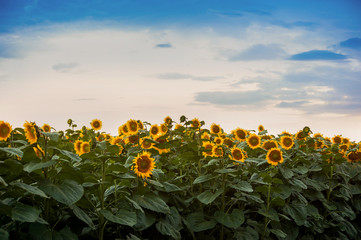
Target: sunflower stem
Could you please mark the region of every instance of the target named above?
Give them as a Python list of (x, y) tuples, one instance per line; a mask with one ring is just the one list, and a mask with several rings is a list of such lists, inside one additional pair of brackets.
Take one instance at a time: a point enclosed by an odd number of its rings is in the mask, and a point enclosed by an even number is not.
[[(105, 161), (106, 160), (102, 159), (101, 166), (101, 174), (100, 191), (100, 207), (102, 211), (104, 208), (104, 189), (105, 171)], [(99, 240), (103, 240), (104, 236), (104, 230), (105, 226), (104, 217), (102, 214), (99, 214)]]

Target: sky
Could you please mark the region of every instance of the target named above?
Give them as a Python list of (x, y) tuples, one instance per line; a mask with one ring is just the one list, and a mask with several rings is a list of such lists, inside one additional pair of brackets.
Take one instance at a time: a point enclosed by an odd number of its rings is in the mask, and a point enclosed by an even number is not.
[(40, 126), (46, 122), (57, 130), (65, 130), (67, 119), (72, 118), (78, 126), (90, 126), (91, 120), (97, 118), (103, 121), (103, 131), (117, 135), (117, 128), (130, 119), (137, 119), (159, 125), (167, 115), (177, 122), (182, 114), (190, 120), (194, 118), (205, 121), (207, 128), (213, 123), (219, 124), (227, 133), (238, 127), (251, 130), (262, 124), (269, 133), (277, 135), (283, 131), (294, 133), (306, 126), (329, 137), (339, 134), (354, 141), (361, 141), (361, 0), (272, 0), (231, 0), (227, 1), (215, 0), (102, 0), (0, 0), (0, 120), (8, 122), (14, 127), (22, 127), (25, 121), (34, 121)]

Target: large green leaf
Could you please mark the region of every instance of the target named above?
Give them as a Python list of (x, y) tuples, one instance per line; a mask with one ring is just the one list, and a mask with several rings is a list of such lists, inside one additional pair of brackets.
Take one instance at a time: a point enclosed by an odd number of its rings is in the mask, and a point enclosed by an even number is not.
[(236, 228), (240, 227), (243, 223), (245, 219), (244, 218), (244, 212), (239, 209), (233, 209), (232, 213), (230, 214), (225, 213), (220, 211), (216, 211), (214, 215), (215, 219), (220, 223), (227, 227), (236, 229)]
[(2, 151), (8, 153), (12, 155), (17, 155), (15, 156), (23, 157), (23, 153), (20, 149), (16, 148), (12, 148), (8, 147), (9, 148), (0, 147), (0, 151)]
[(95, 229), (95, 226), (90, 217), (80, 208), (75, 205), (72, 205), (71, 208), (73, 209), (73, 213), (81, 220), (87, 224), (89, 224), (87, 225), (93, 229)]
[(135, 225), (137, 222), (137, 217), (135, 212), (133, 212), (123, 209), (119, 209), (116, 215), (114, 215), (108, 210), (101, 210), (100, 213), (108, 220), (112, 222), (117, 223), (122, 225), (126, 225), (131, 227)]
[(56, 150), (62, 154), (66, 156), (72, 160), (78, 162), (82, 160), (78, 155), (72, 152), (56, 148), (57, 147), (49, 146), (49, 149), (52, 149)]
[(9, 233), (3, 229), (1, 227), (0, 230), (0, 240), (8, 240), (9, 238)]
[(204, 182), (211, 180), (215, 178), (213, 175), (209, 174), (207, 175), (205, 175), (197, 177), (193, 182), (193, 184), (196, 184)]
[(182, 189), (177, 186), (177, 185), (166, 182), (165, 183), (164, 181), (163, 186), (166, 192), (170, 192), (181, 191)]
[(15, 207), (12, 210), (12, 219), (17, 221), (26, 222), (35, 222), (39, 217), (39, 215), (41, 212), (42, 211), (31, 206), (22, 204), (21, 203), (17, 203)]
[(72, 180), (65, 180), (59, 184), (55, 184), (49, 181), (45, 181), (41, 183), (40, 182), (39, 188), (59, 202), (60, 202), (69, 206), (77, 202), (83, 195), (84, 191), (83, 186)]
[(156, 229), (157, 227), (158, 231), (164, 235), (166, 235), (170, 236), (175, 239), (181, 239), (181, 235), (179, 231), (174, 228), (169, 222), (162, 219), (156, 225)]
[(213, 219), (212, 219), (208, 221), (204, 219), (204, 216), (202, 212), (195, 212), (197, 213), (192, 213), (187, 216), (185, 220), (185, 222), (187, 226), (191, 231), (195, 232), (199, 232), (214, 228), (217, 222)]
[(31, 162), (25, 165), (24, 167), (24, 171), (28, 172), (29, 173), (30, 173), (36, 170), (44, 168), (51, 166), (57, 162), (56, 160), (49, 160), (51, 161), (43, 162)]
[(49, 198), (43, 191), (38, 188), (34, 186), (29, 185), (24, 183), (19, 182), (15, 182), (15, 183), (10, 184), (21, 188), (32, 194), (38, 195), (45, 198)]
[(245, 181), (239, 181), (237, 184), (231, 185), (231, 187), (237, 190), (245, 192), (253, 192), (253, 189), (251, 184)]
[(205, 205), (212, 203), (217, 197), (223, 193), (223, 188), (220, 188), (214, 193), (209, 190), (207, 190), (203, 192), (197, 196), (197, 199), (204, 204), (207, 204)]
[(152, 193), (148, 193), (144, 195), (135, 195), (133, 199), (136, 202), (141, 206), (144, 208), (146, 208), (156, 212), (167, 213), (171, 212), (167, 204), (158, 196)]
[(292, 204), (290, 205), (286, 205), (283, 209), (285, 213), (289, 214), (295, 221), (298, 226), (300, 226), (304, 225), (307, 219), (307, 216), (308, 214), (306, 205), (300, 204)]
[(60, 138), (58, 137), (60, 136), (59, 133), (55, 132), (43, 132), (43, 136), (44, 134), (45, 136), (50, 138), (50, 140), (55, 142), (59, 142)]

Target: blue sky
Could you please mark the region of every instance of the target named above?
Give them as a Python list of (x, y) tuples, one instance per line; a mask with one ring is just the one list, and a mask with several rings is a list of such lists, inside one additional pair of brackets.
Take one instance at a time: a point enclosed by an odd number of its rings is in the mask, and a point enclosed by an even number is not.
[[(58, 129), (65, 129), (67, 118), (72, 118), (80, 124), (88, 125), (93, 118), (103, 119), (105, 131), (115, 133), (118, 126), (132, 117), (154, 123), (161, 122), (168, 114), (176, 120), (183, 114), (190, 118), (198, 117), (208, 125), (218, 123), (227, 131), (240, 127), (254, 130), (261, 123), (273, 134), (286, 130), (294, 132), (308, 124), (313, 131), (330, 136), (341, 134), (354, 140), (361, 141), (361, 14), (361, 1), (342, 0), (298, 1), (159, 1), (132, 0), (110, 1), (0, 0), (0, 88), (9, 90), (0, 96), (2, 120), (9, 121), (15, 126), (21, 126), (25, 120), (51, 124)], [(33, 107), (26, 107), (30, 99)]]

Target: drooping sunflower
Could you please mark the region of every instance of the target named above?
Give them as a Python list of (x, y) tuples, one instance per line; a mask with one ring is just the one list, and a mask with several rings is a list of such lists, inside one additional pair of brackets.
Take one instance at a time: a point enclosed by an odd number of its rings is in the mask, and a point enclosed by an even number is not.
[(160, 131), (160, 129), (158, 125), (157, 124), (153, 124), (150, 128), (149, 132), (152, 137), (155, 138), (159, 135)]
[(123, 138), (119, 136), (117, 137), (112, 138), (111, 142), (109, 142), (113, 145), (116, 145), (121, 146), (121, 143), (125, 143), (123, 142)]
[(50, 125), (46, 124), (45, 123), (42, 127), (42, 130), (45, 132), (51, 132), (51, 128)]
[(161, 135), (165, 135), (167, 133), (168, 129), (167, 124), (163, 123), (164, 124), (161, 124), (159, 128), (160, 128), (160, 133)]
[(80, 147), (81, 149), (80, 155), (87, 153), (91, 152), (90, 151), (90, 143), (86, 141), (84, 141), (81, 145)]
[(240, 141), (245, 141), (248, 134), (248, 131), (244, 129), (238, 128), (234, 130), (233, 133), (235, 135), (236, 139), (238, 139)]
[(146, 152), (140, 153), (137, 156), (133, 161), (134, 165), (132, 168), (137, 176), (143, 178), (143, 179), (147, 178), (151, 176), (153, 169), (154, 171), (155, 165), (154, 158), (151, 158), (151, 154), (149, 152), (145, 151)]
[[(167, 153), (171, 150), (168, 148), (159, 148), (157, 143), (153, 148), (157, 150), (159, 153), (160, 154)], [(158, 137), (154, 140), (156, 141), (160, 144), (163, 144), (167, 142), (167, 138), (163, 137), (165, 136), (162, 136)]]
[(274, 140), (267, 140), (263, 142), (262, 147), (263, 149), (268, 150), (272, 148), (278, 148), (278, 145), (276, 141)]
[(223, 139), (221, 137), (218, 137), (214, 138), (214, 143), (217, 145), (222, 145), (223, 143)]
[(36, 142), (37, 142), (37, 135), (36, 130), (34, 125), (36, 124), (27, 122), (23, 125), (24, 127), (26, 139), (30, 142), (28, 143), (32, 144)]
[(284, 135), (286, 136), (282, 136), (280, 140), (281, 147), (287, 150), (291, 149), (293, 147), (294, 143), (294, 141), (292, 137), (290, 136)]
[(210, 142), (203, 142), (202, 146), (204, 147), (205, 151), (202, 151), (202, 155), (205, 157), (210, 156), (214, 155), (213, 154), (212, 150), (214, 146), (214, 144)]
[(261, 140), (260, 136), (257, 136), (259, 135), (252, 133), (254, 134), (249, 135), (247, 139), (247, 143), (250, 148), (255, 149), (261, 146)]
[(357, 162), (361, 161), (361, 151), (357, 150), (359, 151), (351, 151), (347, 154), (346, 158), (347, 156), (347, 161), (350, 162)]
[(332, 142), (336, 144), (340, 144), (342, 141), (342, 137), (339, 135), (337, 135), (332, 138)]
[(210, 132), (213, 134), (217, 134), (216, 135), (220, 133), (221, 133), (221, 129), (220, 125), (213, 123), (210, 128)]
[(82, 140), (77, 140), (76, 142), (75, 140), (74, 147), (74, 148), (76, 152), (76, 154), (81, 155), (81, 146), (83, 142)]
[(0, 121), (0, 141), (5, 141), (10, 137), (12, 130), (12, 128), (10, 124), (6, 122), (2, 121)]
[(191, 127), (198, 128), (200, 128), (201, 124), (198, 118), (195, 118), (191, 120), (192, 124), (191, 122)]
[(93, 121), (92, 119), (91, 126), (94, 130), (100, 130), (102, 126), (102, 121), (98, 119), (94, 119)]
[(129, 134), (133, 134), (131, 135), (137, 134), (139, 130), (139, 126), (137, 121), (132, 119), (128, 120), (126, 124), (127, 126), (127, 128), (129, 132)]
[(46, 155), (45, 154), (42, 148), (38, 145), (35, 147), (33, 147), (33, 149), (38, 158), (42, 158)]
[(236, 161), (240, 162), (244, 162), (244, 161), (246, 157), (246, 155), (242, 149), (235, 147), (234, 146), (231, 150), (231, 155), (229, 155), (230, 159)]
[(298, 131), (295, 135), (295, 138), (298, 140), (305, 140), (306, 138), (306, 136), (303, 130)]
[(149, 138), (143, 138), (140, 140), (140, 144), (143, 149), (151, 149), (153, 147), (154, 143), (150, 141), (152, 140)]
[(259, 125), (258, 127), (258, 131), (261, 132), (265, 130), (263, 125)]
[(212, 152), (214, 157), (222, 157), (224, 154), (223, 148), (221, 146), (217, 146), (217, 145), (213, 147)]
[(171, 125), (173, 121), (171, 117), (168, 116), (164, 118), (164, 123), (167, 125)]
[(143, 130), (144, 128), (143, 122), (139, 120), (138, 121), (137, 120), (139, 129)]
[(210, 140), (210, 137), (208, 133), (206, 132), (205, 132), (201, 135), (201, 139), (206, 139)]
[(276, 166), (280, 163), (284, 162), (283, 161), (282, 151), (280, 149), (276, 148), (271, 148), (273, 149), (268, 150), (266, 157), (268, 163), (273, 165)]

